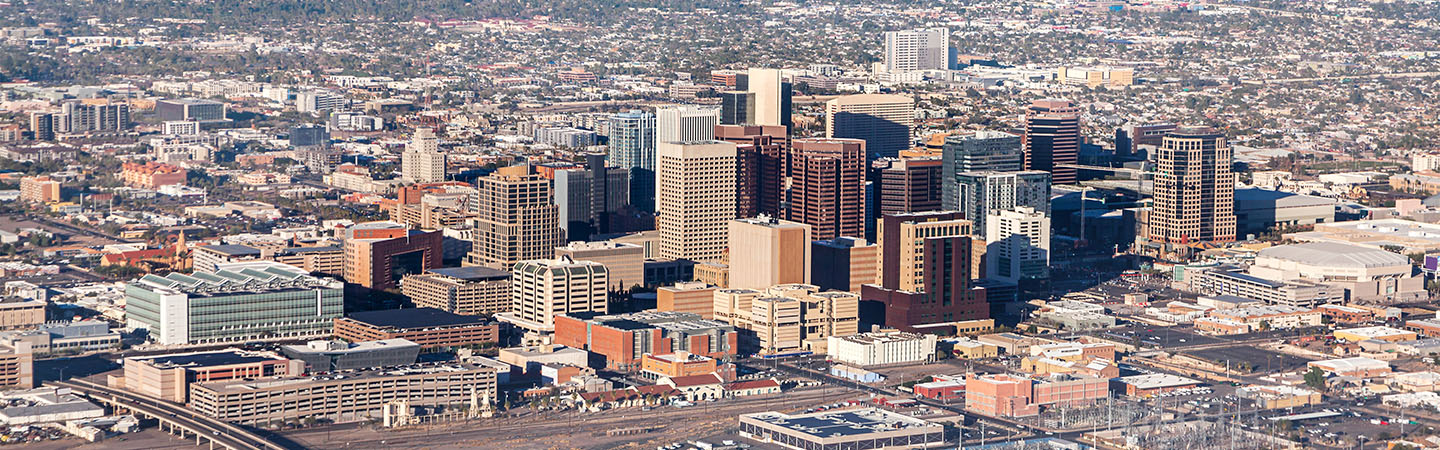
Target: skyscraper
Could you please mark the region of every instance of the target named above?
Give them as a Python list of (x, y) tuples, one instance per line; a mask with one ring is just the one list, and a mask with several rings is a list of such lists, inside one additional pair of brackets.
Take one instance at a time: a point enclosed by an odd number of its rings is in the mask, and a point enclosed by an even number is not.
[(942, 206), (949, 210), (960, 210), (958, 175), (965, 172), (986, 171), (1011, 172), (1023, 170), (1023, 143), (1020, 136), (1002, 132), (990, 131), (978, 131), (973, 133), (952, 135), (946, 138), (942, 151), (943, 169), (942, 194)]
[(63, 103), (61, 116), (68, 120), (68, 131), (72, 133), (97, 132), (112, 132), (128, 130), (131, 126), (131, 121), (129, 104), (124, 102), (110, 101), (98, 104), (88, 104), (77, 101), (72, 101)]
[(654, 134), (657, 144), (663, 142), (691, 142), (711, 140), (715, 139), (715, 128), (719, 123), (720, 110), (715, 107), (687, 105), (679, 105), (656, 108), (656, 130)]
[(559, 224), (558, 206), (553, 203), (550, 181), (538, 175), (528, 173), (528, 166), (516, 166), (501, 169), (493, 174), (477, 180), (478, 205), (473, 244), (466, 265), (476, 265), (505, 270), (510, 268), (520, 261), (549, 258), (554, 255), (554, 248), (563, 244), (563, 231)]
[(834, 239), (814, 241), (811, 246), (811, 283), (825, 290), (840, 290), (859, 293), (862, 285), (878, 283), (880, 264), (879, 245), (869, 243), (864, 239), (853, 237), (839, 237)]
[(656, 199), (660, 242), (659, 257), (671, 259), (686, 259), (698, 261), (721, 259), (728, 246), (727, 223), (736, 217), (736, 144), (720, 141), (700, 141), (696, 142), (667, 142), (659, 144), (659, 191)]
[(881, 283), (862, 286), (862, 299), (884, 305), (884, 325), (910, 331), (966, 320), (983, 319), (990, 315), (983, 288), (973, 288), (978, 243), (972, 238), (973, 224), (952, 210), (931, 212), (889, 215), (880, 220)]
[(33, 139), (41, 141), (49, 141), (55, 139), (57, 114), (53, 112), (30, 112), (30, 128)]
[(957, 209), (963, 213), (965, 217), (974, 222), (977, 232), (985, 233), (988, 217), (997, 211), (1014, 210), (1019, 207), (1030, 207), (1048, 216), (1050, 211), (1050, 195), (1051, 191), (1050, 174), (1038, 171), (1002, 172), (984, 171), (960, 173), (955, 177), (958, 193)]
[(1066, 100), (1040, 100), (1032, 103), (1026, 116), (1025, 129), (1025, 169), (1051, 172), (1053, 184), (1073, 184), (1077, 181), (1075, 168), (1061, 166), (1077, 164), (1080, 142), (1079, 109)]
[(932, 28), (911, 30), (885, 32), (884, 64), (887, 72), (903, 72), (917, 70), (946, 70), (950, 69), (949, 58), (949, 44), (950, 32), (948, 28)]
[(655, 207), (656, 135), (656, 118), (654, 114), (645, 111), (634, 110), (612, 116), (609, 121), (609, 160), (611, 166), (630, 169), (630, 204), (643, 211), (654, 211)]
[(756, 101), (754, 92), (742, 91), (726, 91), (719, 94), (721, 101), (721, 107), (720, 124), (727, 125), (745, 125), (754, 123)]
[(943, 171), (942, 160), (935, 158), (886, 158), (873, 161), (871, 167), (874, 193), (876, 198), (873, 210), (876, 217), (893, 214), (941, 210), (942, 175)]
[(736, 219), (728, 222), (728, 230), (730, 278), (729, 289), (762, 289), (781, 284), (808, 283), (810, 276), (810, 243), (812, 238), (811, 227), (805, 224), (781, 220), (770, 217)]
[(754, 125), (791, 127), (792, 98), (791, 85), (782, 81), (782, 75), (779, 69), (751, 68), (748, 72), (746, 90), (754, 95), (754, 114), (752, 118)]
[(713, 107), (686, 105), (656, 108), (656, 130), (655, 134), (656, 142), (684, 142), (708, 140), (714, 139), (715, 133), (715, 126), (719, 124), (720, 110)]
[(799, 139), (794, 141), (790, 152), (788, 173), (789, 183), (787, 220), (808, 224), (813, 228), (813, 239), (832, 239), (840, 236), (863, 237), (866, 229), (864, 187), (866, 178), (865, 161), (865, 142), (857, 139)]
[(897, 157), (901, 150), (910, 148), (910, 138), (914, 117), (914, 98), (904, 95), (880, 94), (856, 94), (836, 98), (826, 102), (826, 137), (859, 139), (864, 140), (871, 159), (882, 157)]
[(1044, 212), (1024, 206), (1009, 210), (991, 211), (986, 220), (986, 233), (985, 278), (1002, 280), (1022, 286), (1048, 279), (1051, 220)]
[(439, 150), (437, 138), (432, 128), (417, 128), (415, 133), (402, 156), (402, 175), (404, 179), (414, 183), (431, 183), (444, 181), (446, 173), (446, 155)]
[(609, 233), (613, 215), (626, 207), (629, 203), (629, 169), (615, 167), (606, 167), (605, 155), (601, 154), (586, 155), (587, 167), (583, 169), (557, 170), (554, 175), (555, 202), (559, 209), (559, 225), (566, 230), (567, 240), (587, 240), (592, 234)]
[(1234, 190), (1235, 176), (1231, 170), (1233, 154), (1223, 134), (1213, 129), (1204, 127), (1182, 127), (1164, 137), (1156, 153), (1156, 172), (1154, 176), (1154, 203), (1149, 218), (1149, 239), (1160, 242), (1183, 243), (1200, 241), (1217, 242), (1228, 242), (1236, 239), (1236, 217), (1234, 211)]
[(736, 189), (736, 217), (755, 217), (762, 214), (783, 218), (784, 189), (787, 166), (788, 144), (786, 128), (782, 126), (736, 125), (720, 125), (715, 128), (716, 139), (737, 144)]

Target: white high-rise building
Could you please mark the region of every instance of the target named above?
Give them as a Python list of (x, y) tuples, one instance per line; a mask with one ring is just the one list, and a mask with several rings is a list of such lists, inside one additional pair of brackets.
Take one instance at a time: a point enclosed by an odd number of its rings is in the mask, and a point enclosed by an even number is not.
[(737, 148), (735, 143), (712, 141), (682, 142), (662, 142), (658, 144), (658, 190), (656, 198), (660, 241), (659, 258), (700, 260), (720, 260), (728, 246), (728, 222), (736, 217), (736, 188)]
[(608, 309), (608, 298), (609, 270), (602, 264), (589, 261), (575, 261), (566, 255), (556, 259), (527, 260), (517, 263), (512, 271), (513, 310), (495, 315), (498, 320), (510, 323), (526, 331), (528, 341), (537, 341), (532, 336), (551, 334), (554, 330), (554, 318), (558, 315), (577, 312), (591, 312), (606, 313)]
[[(693, 142), (715, 140), (715, 126), (719, 124), (720, 116), (720, 108), (713, 107), (685, 105), (656, 108), (655, 123), (656, 129), (654, 133), (656, 143), (667, 142)], [(658, 177), (655, 184), (658, 193)], [(653, 168), (659, 165), (651, 162)]]
[(884, 65), (886, 72), (894, 73), (918, 70), (949, 70), (949, 44), (950, 32), (947, 27), (885, 32)]
[(1043, 212), (1030, 207), (1018, 207), (1013, 210), (991, 210), (986, 221), (986, 237), (987, 247), (985, 255), (986, 278), (1003, 280), (1016, 283), (1032, 280), (1048, 278), (1051, 219)]
[(444, 181), (446, 174), (446, 155), (439, 150), (437, 138), (432, 128), (418, 128), (411, 142), (407, 144), (406, 149), (402, 156), (402, 177), (406, 180), (416, 183), (431, 183)]
[(715, 136), (714, 127), (719, 124), (720, 110), (714, 107), (685, 105), (656, 108), (656, 142), (684, 142), (713, 140)]

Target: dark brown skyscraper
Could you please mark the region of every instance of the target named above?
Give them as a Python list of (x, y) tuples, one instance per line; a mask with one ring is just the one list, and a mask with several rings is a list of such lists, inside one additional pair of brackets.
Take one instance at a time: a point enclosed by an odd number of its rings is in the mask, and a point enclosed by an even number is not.
[(753, 218), (763, 213), (776, 217), (783, 217), (782, 202), (784, 195), (784, 179), (786, 175), (786, 153), (788, 149), (787, 128), (782, 126), (734, 125), (716, 125), (715, 130), (715, 139), (737, 144), (737, 194), (736, 218)]
[(812, 225), (814, 240), (826, 240), (841, 236), (862, 237), (866, 228), (864, 186), (866, 178), (864, 167), (866, 158), (865, 141), (857, 139), (799, 139), (794, 141), (789, 156), (788, 220)]
[(1060, 167), (1064, 165), (1073, 165), (1078, 163), (1078, 152), (1080, 143), (1079, 110), (1067, 101), (1059, 100), (1040, 100), (1032, 103), (1026, 116), (1024, 135), (1024, 165), (1026, 170), (1037, 170), (1051, 172), (1053, 184), (1074, 184), (1077, 180), (1074, 167)]
[(1197, 241), (1228, 242), (1236, 240), (1236, 216), (1234, 212), (1234, 190), (1235, 176), (1232, 172), (1233, 153), (1223, 134), (1207, 127), (1183, 127), (1164, 136), (1155, 156), (1154, 203), (1150, 214), (1148, 235), (1152, 241), (1184, 244)]
[(887, 158), (873, 161), (871, 173), (876, 204), (873, 209), (876, 218), (892, 214), (932, 211), (941, 210), (943, 167), (941, 158), (908, 158), (898, 159)]

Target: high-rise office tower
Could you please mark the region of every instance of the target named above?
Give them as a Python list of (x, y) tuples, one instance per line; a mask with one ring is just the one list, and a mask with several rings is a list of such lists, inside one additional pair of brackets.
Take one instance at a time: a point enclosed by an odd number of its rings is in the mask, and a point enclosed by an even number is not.
[(914, 98), (904, 95), (880, 94), (858, 94), (834, 98), (826, 103), (826, 137), (860, 139), (864, 140), (871, 159), (898, 156), (900, 151), (910, 148), (910, 137), (914, 120)]
[(656, 118), (654, 114), (645, 111), (634, 110), (614, 115), (609, 120), (609, 160), (611, 166), (630, 169), (630, 204), (643, 211), (654, 211), (655, 207), (656, 139), (655, 140)]
[(559, 207), (560, 225), (566, 232), (567, 240), (587, 240), (591, 235), (609, 233), (613, 215), (619, 212), (629, 204), (629, 169), (615, 167), (606, 167), (605, 154), (591, 154), (586, 156), (587, 168), (581, 169), (557, 170), (554, 174), (555, 204)]
[(392, 222), (369, 222), (355, 225), (348, 229), (344, 241), (344, 275), (347, 282), (353, 284), (377, 290), (396, 288), (400, 280), (406, 275), (422, 273), (426, 270), (440, 267), (442, 256), (442, 233), (438, 231), (425, 232), (408, 228), (403, 224)]
[(737, 144), (736, 191), (736, 217), (755, 217), (763, 214), (781, 218), (785, 214), (783, 209), (788, 150), (787, 132), (785, 126), (733, 125), (720, 125), (715, 128), (716, 139)]
[(862, 286), (862, 299), (884, 304), (884, 325), (908, 331), (914, 331), (966, 320), (984, 319), (990, 315), (984, 288), (974, 288), (972, 282), (980, 265), (976, 259), (980, 245), (972, 236), (973, 224), (952, 210), (884, 216), (879, 222), (881, 265), (880, 283)]
[(656, 108), (656, 130), (655, 134), (656, 142), (684, 142), (710, 140), (715, 137), (715, 126), (719, 124), (720, 110), (713, 107), (686, 105)]
[(862, 285), (878, 283), (880, 264), (879, 246), (857, 237), (838, 237), (833, 239), (814, 241), (811, 246), (811, 283), (825, 290), (840, 290), (859, 293)]
[(841, 236), (864, 237), (866, 228), (864, 186), (866, 178), (866, 163), (865, 142), (857, 139), (798, 139), (793, 142), (789, 160), (788, 220), (807, 224), (813, 227), (813, 239), (830, 239)]
[(942, 160), (937, 158), (887, 158), (873, 161), (871, 165), (871, 179), (876, 201), (872, 209), (876, 217), (893, 214), (941, 210), (942, 177), (943, 169)]
[(1011, 172), (1023, 170), (1023, 143), (1020, 136), (1002, 132), (990, 131), (978, 131), (973, 133), (951, 135), (946, 138), (942, 151), (943, 169), (942, 194), (942, 206), (949, 210), (960, 210), (959, 195), (958, 174), (967, 172), (986, 171)]
[(1029, 207), (1048, 216), (1050, 212), (1050, 199), (1051, 189), (1050, 174), (1041, 171), (1001, 172), (983, 171), (957, 174), (955, 178), (958, 193), (957, 210), (962, 212), (966, 218), (974, 222), (977, 233), (985, 233), (988, 217), (996, 211), (1011, 210), (1021, 207)]
[(756, 102), (754, 93), (746, 91), (728, 91), (720, 93), (721, 105), (720, 124), (727, 125), (743, 125), (755, 123), (755, 110)]
[(950, 32), (948, 27), (885, 32), (884, 55), (885, 70), (892, 73), (919, 70), (948, 70), (950, 66), (950, 57), (949, 44)]
[(444, 181), (446, 173), (446, 155), (438, 148), (438, 140), (432, 128), (417, 128), (412, 140), (406, 145), (406, 149), (402, 156), (402, 175), (404, 179), (414, 183), (431, 183)]
[(629, 292), (633, 287), (645, 285), (644, 274), (644, 248), (635, 244), (599, 241), (597, 242), (573, 242), (555, 249), (556, 258), (568, 258), (578, 261), (588, 261), (603, 264), (609, 274), (609, 291), (614, 292)]
[(720, 109), (708, 106), (679, 105), (656, 108), (656, 130), (654, 134), (657, 144), (661, 142), (689, 142), (706, 141), (715, 139), (715, 128), (719, 123)]
[(686, 143), (665, 142), (658, 145), (660, 188), (656, 199), (660, 242), (659, 257), (668, 259), (719, 260), (728, 246), (727, 223), (736, 217), (736, 144), (722, 141), (702, 141)]
[(608, 311), (608, 298), (609, 272), (603, 264), (587, 261), (577, 261), (564, 256), (554, 259), (549, 258), (523, 261), (516, 264), (512, 272), (513, 308), (510, 312), (495, 315), (498, 320), (510, 323), (527, 332), (527, 341), (539, 341), (532, 336), (554, 333), (554, 317), (564, 314), (582, 312), (593, 312), (604, 313)]
[(1079, 109), (1066, 100), (1040, 100), (1032, 103), (1026, 116), (1024, 140), (1025, 140), (1025, 170), (1039, 170), (1051, 173), (1053, 184), (1074, 184), (1077, 180), (1074, 165), (1078, 163), (1079, 146), (1081, 141), (1079, 122)]
[(1160, 242), (1183, 243), (1200, 241), (1217, 242), (1228, 242), (1236, 239), (1236, 217), (1234, 211), (1234, 190), (1235, 176), (1231, 170), (1233, 154), (1223, 134), (1213, 129), (1204, 127), (1182, 127), (1164, 137), (1155, 155), (1156, 171), (1154, 178), (1154, 202), (1149, 218), (1149, 239)]
[(1162, 143), (1164, 136), (1176, 130), (1178, 126), (1172, 123), (1152, 123), (1148, 124), (1128, 124), (1115, 130), (1115, 152), (1117, 158), (1129, 159), (1140, 155), (1141, 146), (1150, 147), (1157, 147)]
[(729, 222), (728, 227), (730, 289), (765, 289), (779, 284), (808, 283), (810, 278), (810, 257), (811, 229), (809, 225), (762, 216), (755, 218), (736, 219)]
[(754, 112), (751, 123), (755, 125), (791, 127), (792, 102), (792, 88), (790, 84), (782, 81), (782, 76), (779, 69), (751, 68), (748, 73), (745, 90), (754, 94)]
[(506, 270), (521, 261), (553, 257), (555, 248), (563, 244), (563, 231), (559, 224), (558, 206), (553, 203), (550, 181), (538, 175), (530, 174), (528, 166), (516, 166), (501, 169), (490, 175), (477, 180), (478, 199), (473, 244), (466, 265), (476, 265)]
[(991, 211), (986, 220), (986, 230), (985, 274), (986, 278), (1002, 280), (1019, 285), (1042, 281), (1048, 279), (1051, 220), (1045, 212), (1028, 207), (1018, 207), (1013, 210)]

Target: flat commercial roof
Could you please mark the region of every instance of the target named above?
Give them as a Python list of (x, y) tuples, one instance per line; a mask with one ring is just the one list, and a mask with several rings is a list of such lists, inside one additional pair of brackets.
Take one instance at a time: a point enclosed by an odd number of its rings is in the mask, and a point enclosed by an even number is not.
[(267, 357), (251, 353), (243, 353), (232, 350), (196, 353), (136, 358), (140, 361), (144, 361), (157, 366), (184, 366), (203, 367), (242, 364), (275, 360), (280, 359), (275, 357)]
[(1374, 268), (1400, 266), (1407, 266), (1411, 264), (1410, 259), (1402, 255), (1384, 250), (1364, 246), (1331, 242), (1313, 242), (1307, 243), (1276, 246), (1260, 250), (1256, 257), (1266, 257), (1317, 265), (1352, 268)]
[(484, 317), (453, 314), (446, 311), (434, 308), (403, 308), (399, 309), (370, 311), (352, 313), (346, 316), (350, 319), (375, 326), (403, 329), (416, 329), (470, 325), (479, 325), (489, 323)]
[(1342, 415), (1337, 412), (1328, 412), (1322, 411), (1318, 412), (1299, 414), (1293, 414), (1268, 418), (1267, 420), (1274, 421), (1287, 420), (1292, 422), (1296, 421), (1332, 417)]
[(208, 250), (212, 250), (229, 256), (237, 256), (260, 255), (261, 251), (253, 247), (242, 245), (218, 244), (216, 245), (209, 245), (202, 247)]
[(511, 274), (506, 271), (478, 266), (470, 267), (442, 268), (431, 269), (427, 272), (440, 275), (470, 281), (478, 281), (508, 279), (511, 278)]
[(1195, 385), (1201, 383), (1197, 380), (1170, 374), (1147, 374), (1119, 378), (1121, 382), (1130, 385), (1134, 386), (1138, 389), (1151, 389)]
[(938, 427), (937, 424), (874, 408), (856, 410), (834, 411), (792, 416), (781, 413), (769, 412), (741, 416), (791, 430), (797, 433), (819, 437), (849, 437), (904, 429)]

